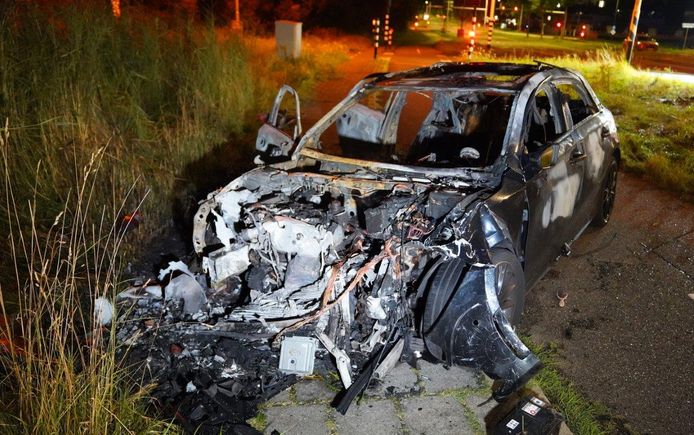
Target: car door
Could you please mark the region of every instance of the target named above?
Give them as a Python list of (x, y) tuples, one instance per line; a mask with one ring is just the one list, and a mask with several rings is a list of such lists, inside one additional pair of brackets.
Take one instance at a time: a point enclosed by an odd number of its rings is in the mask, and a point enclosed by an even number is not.
[(544, 82), (528, 102), (520, 157), (526, 179), (526, 189), (528, 204), (528, 223), (525, 256), (526, 282), (531, 286), (543, 275), (550, 263), (560, 255), (565, 242), (569, 241), (575, 232), (574, 214), (582, 185), (582, 166), (573, 161), (575, 147), (570, 125), (556, 90), (550, 82)]
[(602, 182), (606, 157), (606, 153), (603, 143), (609, 132), (603, 123), (596, 105), (581, 83), (574, 79), (564, 79), (555, 83), (568, 118), (573, 125), (572, 132), (574, 144), (573, 156), (570, 160), (575, 169), (583, 171), (583, 181), (578, 200), (578, 206), (574, 214), (576, 231), (580, 232), (593, 218), (602, 193)]
[[(256, 150), (260, 153), (259, 158), (266, 163), (273, 160), (281, 160), (288, 157), (301, 136), (302, 132), (300, 109), (300, 100), (297, 91), (288, 85), (282, 85), (274, 101), (273, 106), (266, 119), (264, 124), (259, 128), (256, 140)], [(285, 96), (293, 95), (293, 101)]]

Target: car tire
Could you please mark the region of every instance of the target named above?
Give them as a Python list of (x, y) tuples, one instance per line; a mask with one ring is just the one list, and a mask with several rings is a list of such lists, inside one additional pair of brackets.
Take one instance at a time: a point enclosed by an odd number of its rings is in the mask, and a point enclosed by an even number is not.
[(600, 227), (604, 227), (610, 220), (614, 206), (616, 194), (618, 167), (617, 161), (612, 160), (604, 181), (599, 204), (598, 211), (592, 222), (593, 226)]
[(490, 250), (490, 255), (492, 263), (496, 268), (496, 292), (500, 307), (509, 323), (514, 326), (520, 322), (524, 304), (526, 288), (524, 270), (517, 256), (510, 250), (503, 248), (494, 248)]

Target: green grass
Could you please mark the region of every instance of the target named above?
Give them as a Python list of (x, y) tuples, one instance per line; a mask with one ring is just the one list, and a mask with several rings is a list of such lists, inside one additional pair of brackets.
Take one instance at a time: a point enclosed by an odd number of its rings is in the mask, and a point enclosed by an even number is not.
[(589, 400), (577, 389), (575, 385), (565, 378), (558, 369), (557, 356), (557, 351), (552, 345), (540, 346), (533, 343), (528, 339), (524, 339), (526, 343), (532, 352), (536, 354), (545, 366), (530, 383), (538, 385), (547, 397), (552, 405), (564, 415), (567, 425), (574, 435), (596, 435), (617, 433), (628, 434), (636, 434), (637, 432), (626, 424), (622, 418), (613, 416), (606, 406)]
[[(147, 196), (140, 208), (147, 230), (135, 232), (131, 245), (139, 245), (161, 234), (171, 220), (171, 202), (188, 166), (236, 138), (247, 137), (258, 113), (267, 112), (276, 91), (282, 83), (289, 83), (306, 96), (317, 82), (334, 73), (337, 65), (344, 59), (344, 47), (308, 39), (301, 59), (294, 61), (277, 58), (273, 40), (240, 36), (186, 22), (166, 22), (133, 14), (114, 20), (107, 8), (50, 7), (45, 10), (26, 5), (10, 8), (0, 24), (0, 118), (8, 121), (12, 144), (7, 153), (16, 202), (23, 205), (36, 194), (37, 205), (34, 225), (46, 229), (62, 209), (82, 170), (95, 150), (105, 147), (104, 164), (108, 169), (95, 185), (94, 199), (99, 206), (130, 194), (123, 211), (130, 212)], [(227, 148), (228, 168), (238, 167), (253, 150), (253, 141), (238, 141)], [(0, 220), (6, 222), (11, 212), (0, 204)], [(28, 228), (31, 224), (23, 217), (21, 224)], [(5, 282), (6, 289), (14, 284)]]
[(496, 29), (493, 34), (493, 44), (494, 48), (513, 50), (554, 50), (562, 52), (579, 52), (604, 48), (622, 47), (619, 43), (609, 41), (568, 37), (561, 38), (555, 33), (547, 34), (542, 37), (538, 34), (533, 34), (527, 35), (521, 32), (501, 30)]

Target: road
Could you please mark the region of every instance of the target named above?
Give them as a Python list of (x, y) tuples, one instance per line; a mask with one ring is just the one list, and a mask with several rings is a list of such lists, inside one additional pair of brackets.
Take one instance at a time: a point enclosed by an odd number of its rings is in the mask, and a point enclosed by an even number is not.
[[(694, 415), (694, 397), (692, 381), (694, 370), (694, 301), (688, 295), (694, 291), (694, 206), (667, 192), (654, 188), (632, 175), (621, 173), (614, 217), (602, 231), (589, 230), (573, 245), (573, 256), (560, 259), (528, 295), (521, 331), (538, 343), (556, 343), (562, 371), (587, 397), (607, 405), (613, 414), (642, 433), (694, 434), (694, 420), (682, 417)], [(343, 67), (341, 77), (319, 86), (316, 99), (309, 106), (305, 119), (315, 119), (342, 98), (359, 78), (384, 66), (370, 61), (368, 52), (355, 56)], [(389, 70), (399, 70), (451, 59), (448, 55), (430, 47), (406, 47), (390, 55)], [(556, 295), (560, 289), (569, 293), (566, 307), (560, 309)]]

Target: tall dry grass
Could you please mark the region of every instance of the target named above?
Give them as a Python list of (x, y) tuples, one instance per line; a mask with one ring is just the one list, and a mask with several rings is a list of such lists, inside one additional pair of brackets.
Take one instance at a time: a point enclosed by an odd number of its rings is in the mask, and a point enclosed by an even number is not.
[[(109, 144), (96, 149), (77, 175), (75, 188), (68, 192), (65, 204), (47, 230), (40, 228), (36, 222), (39, 191), (34, 191), (34, 196), (25, 207), (17, 202), (14, 175), (9, 158), (12, 147), (10, 130), (6, 124), (0, 132), (0, 148), (2, 175), (5, 196), (2, 200), (11, 217), (6, 226), (18, 294), (17, 301), (18, 309), (12, 320), (0, 325), (0, 337), (5, 345), (0, 354), (0, 390), (4, 391), (0, 398), (0, 432), (44, 434), (71, 433), (97, 434), (124, 433), (165, 433), (177, 431), (173, 425), (147, 417), (143, 411), (147, 388), (129, 389), (127, 382), (127, 373), (116, 359), (115, 329), (100, 328), (92, 318), (94, 300), (98, 297), (110, 298), (119, 283), (119, 250), (123, 242), (124, 229), (114, 225), (123, 205), (97, 206), (96, 196)], [(5, 318), (9, 318), (3, 299), (0, 285), (0, 312)], [(22, 213), (27, 213), (28, 227), (20, 221)], [(100, 215), (98, 222), (93, 220), (94, 215)]]
[[(103, 7), (74, 5), (40, 8), (26, 2), (10, 1), (0, 4), (0, 114), (2, 121), (2, 180), (0, 187), (0, 246), (6, 254), (0, 262), (0, 307), (4, 315), (16, 315), (17, 321), (4, 326), (0, 321), (0, 340), (17, 345), (0, 349), (0, 433), (160, 433), (176, 429), (143, 413), (147, 389), (134, 389), (117, 360), (113, 329), (93, 328), (92, 303), (97, 296), (110, 298), (121, 289), (122, 264), (148, 239), (158, 236), (171, 222), (172, 198), (187, 166), (224, 144), (229, 167), (239, 164), (237, 156), (250, 154), (253, 141), (229, 141), (252, 134), (257, 114), (266, 110), (280, 84), (287, 82), (306, 95), (318, 81), (334, 72), (344, 47), (317, 41), (309, 42), (303, 58), (295, 62), (279, 59), (268, 39), (244, 37), (195, 23), (160, 20), (140, 12), (113, 19), (106, 1)], [(145, 217), (144, 231), (134, 231), (124, 240), (118, 218), (137, 210)]]
[[(8, 157), (9, 165), (13, 168), (19, 202), (26, 202), (38, 190), (37, 224), (47, 226), (64, 205), (82, 167), (87, 163), (95, 150), (109, 140), (108, 169), (96, 185), (96, 198), (122, 197), (139, 180), (129, 206), (146, 191), (151, 191), (151, 200), (142, 207), (147, 220), (159, 224), (170, 219), (167, 201), (182, 170), (217, 146), (248, 132), (258, 113), (266, 111), (279, 86), (286, 81), (306, 96), (318, 81), (334, 71), (341, 59), (343, 47), (334, 44), (310, 45), (301, 60), (293, 61), (278, 59), (271, 40), (240, 36), (200, 24), (149, 18), (144, 11), (123, 14), (120, 20), (112, 18), (107, 2), (102, 7), (58, 6), (45, 10), (18, 1), (0, 20), (0, 116), (11, 120), (13, 151)], [(254, 145), (251, 140), (230, 150), (230, 154), (248, 154)], [(4, 218), (9, 212), (0, 208), (0, 213)], [(41, 171), (35, 170), (40, 160)]]

